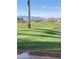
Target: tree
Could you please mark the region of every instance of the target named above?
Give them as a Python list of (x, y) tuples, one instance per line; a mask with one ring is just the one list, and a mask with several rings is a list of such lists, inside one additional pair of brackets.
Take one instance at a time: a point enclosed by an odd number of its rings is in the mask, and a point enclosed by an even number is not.
[(31, 28), (31, 24), (30, 19), (31, 21), (30, 14), (30, 0), (28, 0), (28, 28), (30, 29)]

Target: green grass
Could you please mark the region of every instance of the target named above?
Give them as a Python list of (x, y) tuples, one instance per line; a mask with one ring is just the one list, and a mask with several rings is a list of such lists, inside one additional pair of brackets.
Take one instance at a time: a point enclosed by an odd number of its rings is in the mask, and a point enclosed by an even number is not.
[(35, 50), (48, 51), (60, 51), (61, 49), (61, 25), (58, 23), (50, 22), (48, 22), (44, 23), (46, 22), (43, 23), (39, 22), (41, 23), (36, 23), (32, 22), (31, 24), (32, 26), (31, 27), (33, 28), (29, 29), (28, 30), (27, 23), (21, 23), (17, 25), (17, 37), (18, 41), (17, 48), (20, 49), (28, 49)]

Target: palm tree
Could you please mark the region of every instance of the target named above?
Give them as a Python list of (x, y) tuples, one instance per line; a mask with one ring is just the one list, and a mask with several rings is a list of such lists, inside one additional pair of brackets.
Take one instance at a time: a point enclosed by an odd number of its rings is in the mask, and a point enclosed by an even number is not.
[(30, 0), (28, 0), (28, 27), (30, 30), (31, 27), (31, 25), (30, 18), (31, 20), (30, 15)]

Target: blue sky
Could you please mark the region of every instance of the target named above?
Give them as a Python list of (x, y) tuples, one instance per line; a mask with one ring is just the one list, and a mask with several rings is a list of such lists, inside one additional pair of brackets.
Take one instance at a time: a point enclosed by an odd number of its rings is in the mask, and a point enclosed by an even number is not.
[[(35, 16), (44, 17), (48, 18), (46, 17), (61, 17), (61, 0), (30, 0), (31, 2), (31, 16)], [(27, 7), (28, 9), (27, 4), (27, 0), (17, 0), (17, 16), (27, 16), (28, 14), (28, 10)]]

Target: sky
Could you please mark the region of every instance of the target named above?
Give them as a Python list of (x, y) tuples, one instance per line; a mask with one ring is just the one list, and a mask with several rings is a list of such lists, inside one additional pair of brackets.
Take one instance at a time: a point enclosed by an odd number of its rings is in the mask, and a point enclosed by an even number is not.
[[(61, 17), (61, 0), (30, 0), (31, 2), (31, 16), (36, 16), (48, 18), (49, 17)], [(28, 16), (28, 8), (27, 1), (29, 0), (17, 0), (17, 16)]]

